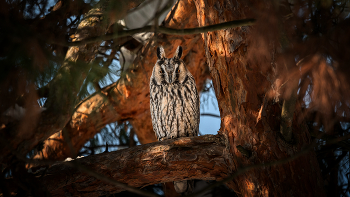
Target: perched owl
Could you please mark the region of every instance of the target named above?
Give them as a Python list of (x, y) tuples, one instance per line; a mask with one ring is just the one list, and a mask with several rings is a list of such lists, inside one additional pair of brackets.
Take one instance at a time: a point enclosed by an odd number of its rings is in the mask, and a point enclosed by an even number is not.
[[(200, 114), (199, 99), (195, 81), (193, 76), (187, 69), (184, 62), (180, 59), (182, 54), (182, 48), (180, 45), (177, 49), (173, 58), (166, 58), (164, 50), (161, 46), (157, 48), (157, 55), (158, 59), (153, 69), (152, 75), (150, 79), (150, 106), (153, 128), (158, 140), (160, 140), (183, 137), (197, 136), (199, 131)], [(174, 183), (176, 191), (180, 193), (188, 192), (191, 188), (191, 181), (179, 181)]]
[(150, 79), (150, 105), (153, 127), (158, 140), (162, 140), (172, 138), (194, 136), (198, 136), (200, 115), (199, 112), (199, 98), (194, 78), (190, 72), (187, 69), (184, 62), (180, 58), (182, 54), (182, 48), (180, 45), (176, 51), (174, 57), (169, 59), (165, 57), (164, 49), (161, 47), (157, 47), (157, 53), (158, 59), (153, 69), (152, 75)]

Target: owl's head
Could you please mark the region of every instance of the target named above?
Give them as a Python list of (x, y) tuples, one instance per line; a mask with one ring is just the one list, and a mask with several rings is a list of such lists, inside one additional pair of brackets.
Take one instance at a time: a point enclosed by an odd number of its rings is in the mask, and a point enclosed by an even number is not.
[(176, 83), (180, 84), (184, 83), (187, 79), (188, 71), (183, 61), (183, 60), (180, 59), (182, 54), (182, 47), (178, 46), (177, 50), (172, 58), (166, 58), (164, 50), (162, 46), (161, 46), (157, 48), (157, 55), (158, 59), (154, 67), (152, 75), (153, 79), (152, 79), (155, 84), (159, 85), (164, 84), (162, 85), (169, 84), (176, 84)]

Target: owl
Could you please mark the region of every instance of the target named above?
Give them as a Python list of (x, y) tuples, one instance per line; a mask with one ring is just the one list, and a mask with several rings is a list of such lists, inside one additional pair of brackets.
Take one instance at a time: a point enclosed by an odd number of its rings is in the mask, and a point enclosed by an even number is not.
[[(197, 136), (199, 131), (200, 114), (199, 97), (196, 87), (195, 79), (186, 67), (184, 61), (180, 60), (182, 53), (182, 48), (180, 45), (172, 58), (166, 58), (163, 47), (157, 47), (157, 57), (158, 59), (153, 69), (152, 75), (150, 79), (150, 106), (153, 129), (159, 141), (169, 139), (182, 137)], [(174, 181), (174, 189), (179, 193), (188, 194), (192, 192), (194, 181), (192, 180), (189, 181), (186, 180), (182, 181)]]
[(150, 79), (150, 106), (153, 128), (158, 140), (177, 138), (182, 137), (197, 136), (199, 131), (200, 114), (199, 111), (199, 98), (194, 77), (191, 74), (186, 67), (184, 61), (180, 59), (182, 54), (182, 48), (180, 45), (176, 51), (173, 58), (166, 58), (163, 47), (157, 47), (157, 55), (158, 59), (153, 69), (152, 75)]

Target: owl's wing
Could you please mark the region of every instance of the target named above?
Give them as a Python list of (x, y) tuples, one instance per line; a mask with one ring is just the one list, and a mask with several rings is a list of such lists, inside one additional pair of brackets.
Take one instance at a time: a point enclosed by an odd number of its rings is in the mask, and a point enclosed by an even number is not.
[(199, 131), (200, 115), (200, 102), (198, 93), (195, 82), (194, 77), (191, 75), (190, 74), (191, 82), (190, 88), (191, 94), (191, 98), (192, 102), (190, 102), (190, 103), (192, 110), (193, 116), (194, 118), (193, 131), (197, 133), (196, 134), (197, 136)]
[(155, 85), (151, 83), (150, 86), (150, 108), (152, 123), (153, 129), (156, 134), (157, 138), (158, 138), (157, 120), (157, 114), (156, 116), (157, 111), (157, 107), (159, 102), (156, 95), (157, 95), (156, 90), (156, 89)]

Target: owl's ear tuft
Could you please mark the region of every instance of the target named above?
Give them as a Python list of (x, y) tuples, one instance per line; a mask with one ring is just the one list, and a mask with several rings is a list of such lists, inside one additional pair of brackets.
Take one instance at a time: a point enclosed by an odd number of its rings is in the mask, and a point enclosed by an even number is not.
[(157, 55), (158, 59), (166, 58), (165, 57), (165, 52), (162, 46), (158, 47), (157, 48)]
[(174, 55), (174, 59), (180, 59), (182, 55), (182, 47), (180, 46), (179, 45)]

